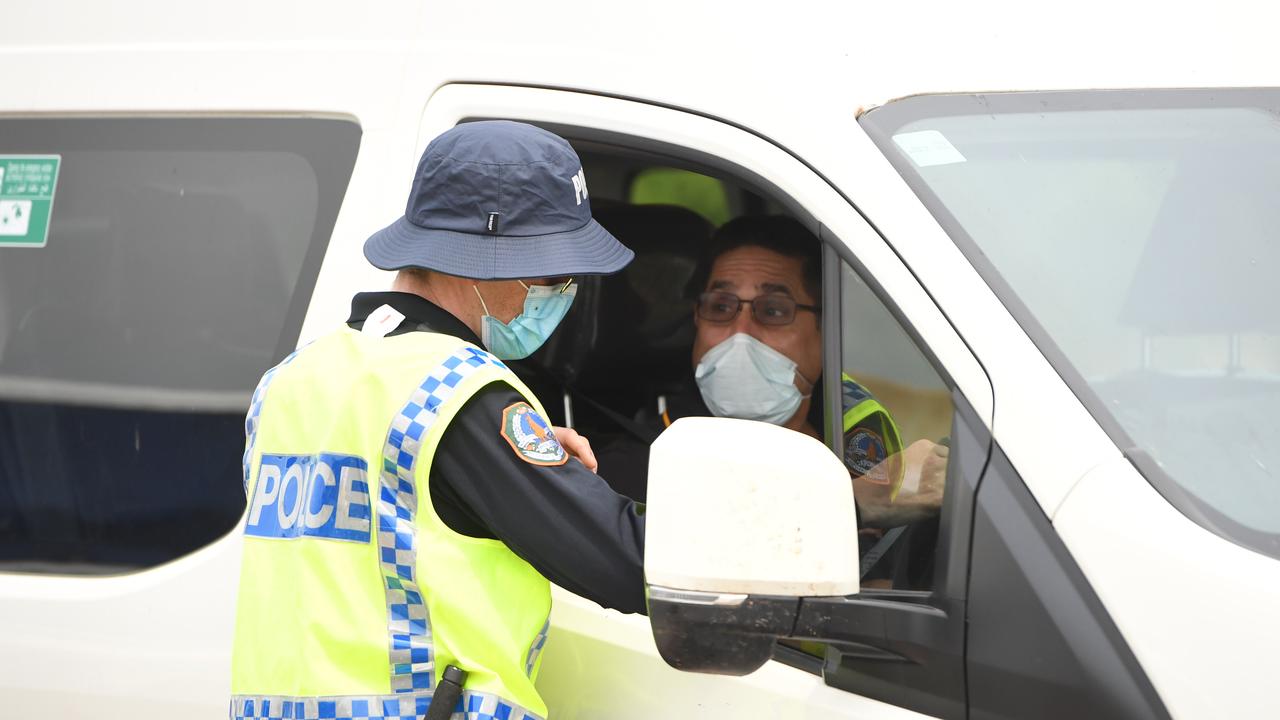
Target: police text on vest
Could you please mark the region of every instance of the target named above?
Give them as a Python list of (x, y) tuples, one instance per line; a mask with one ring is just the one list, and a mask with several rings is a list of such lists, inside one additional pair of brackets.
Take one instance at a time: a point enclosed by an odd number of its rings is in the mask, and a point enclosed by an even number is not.
[(263, 455), (250, 507), (245, 533), (252, 536), (291, 539), (307, 536), (359, 542), (370, 540), (371, 516), (366, 461), (360, 457), (330, 453), (313, 455)]

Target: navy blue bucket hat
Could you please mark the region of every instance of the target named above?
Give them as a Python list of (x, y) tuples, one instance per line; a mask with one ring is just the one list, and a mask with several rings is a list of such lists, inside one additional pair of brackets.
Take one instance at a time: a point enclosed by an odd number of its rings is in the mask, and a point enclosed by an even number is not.
[(365, 241), (364, 255), (376, 267), (387, 271), (415, 267), (473, 279), (511, 279), (612, 274), (629, 264), (634, 254), (592, 218), (581, 161), (567, 141), (545, 130), (526, 124), (507, 121), (485, 121), (460, 124), (437, 137), (428, 145), (417, 168), (405, 215)]

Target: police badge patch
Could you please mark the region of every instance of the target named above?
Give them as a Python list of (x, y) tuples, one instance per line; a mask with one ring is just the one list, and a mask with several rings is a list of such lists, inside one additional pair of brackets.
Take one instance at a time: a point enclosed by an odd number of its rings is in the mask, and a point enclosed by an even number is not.
[(857, 476), (861, 476), (874, 483), (887, 485), (890, 481), (888, 472), (882, 464), (888, 455), (883, 439), (876, 433), (864, 427), (854, 427), (846, 437), (844, 458), (846, 466)]
[(517, 402), (506, 408), (503, 413), (500, 433), (522, 460), (535, 465), (552, 466), (562, 465), (567, 462), (568, 456), (565, 450), (555, 438), (551, 428), (535, 409), (525, 402)]

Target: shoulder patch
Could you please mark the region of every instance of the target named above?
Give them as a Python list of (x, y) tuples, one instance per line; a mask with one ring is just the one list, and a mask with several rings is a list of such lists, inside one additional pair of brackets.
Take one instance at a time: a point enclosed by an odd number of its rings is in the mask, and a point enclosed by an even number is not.
[(500, 433), (520, 459), (531, 464), (546, 466), (557, 466), (567, 462), (568, 455), (555, 437), (549, 424), (532, 406), (523, 401), (512, 404), (503, 410)]
[(883, 463), (888, 456), (885, 444), (880, 435), (872, 430), (863, 426), (857, 426), (846, 435), (844, 458), (845, 464), (855, 476), (861, 476), (874, 483), (886, 485), (890, 483), (889, 473)]

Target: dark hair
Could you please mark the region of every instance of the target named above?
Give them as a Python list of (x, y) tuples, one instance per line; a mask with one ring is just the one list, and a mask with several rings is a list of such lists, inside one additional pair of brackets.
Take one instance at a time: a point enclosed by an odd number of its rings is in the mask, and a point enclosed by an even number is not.
[(821, 247), (816, 237), (794, 218), (781, 215), (741, 216), (728, 222), (715, 231), (705, 248), (698, 265), (687, 287), (688, 296), (692, 299), (704, 291), (709, 280), (712, 267), (717, 259), (727, 252), (745, 247), (759, 247), (787, 257), (801, 260), (802, 279), (805, 289), (817, 305), (821, 305)]

